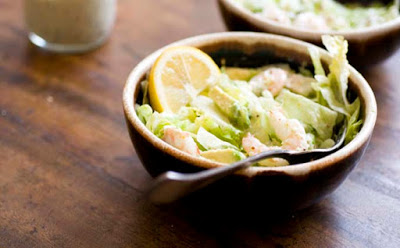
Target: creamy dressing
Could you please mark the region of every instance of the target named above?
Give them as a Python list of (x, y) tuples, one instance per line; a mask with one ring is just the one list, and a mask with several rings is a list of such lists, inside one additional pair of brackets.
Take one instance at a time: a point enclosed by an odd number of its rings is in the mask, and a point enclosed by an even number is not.
[(37, 39), (41, 39), (50, 45), (61, 45), (65, 50), (87, 46), (89, 50), (92, 45), (97, 45), (106, 39), (110, 32), (114, 23), (116, 6), (116, 0), (25, 0), (25, 16), (27, 28)]

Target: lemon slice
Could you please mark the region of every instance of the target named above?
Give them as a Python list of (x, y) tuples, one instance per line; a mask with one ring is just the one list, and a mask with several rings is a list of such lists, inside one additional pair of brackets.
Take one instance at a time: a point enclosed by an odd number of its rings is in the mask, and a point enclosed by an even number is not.
[(156, 61), (151, 70), (149, 78), (149, 92), (150, 102), (154, 109), (159, 112), (166, 111), (176, 113), (182, 106), (186, 106), (202, 92), (218, 81), (221, 73), (218, 67), (209, 55), (194, 47), (182, 46), (177, 47), (172, 47), (165, 50)]

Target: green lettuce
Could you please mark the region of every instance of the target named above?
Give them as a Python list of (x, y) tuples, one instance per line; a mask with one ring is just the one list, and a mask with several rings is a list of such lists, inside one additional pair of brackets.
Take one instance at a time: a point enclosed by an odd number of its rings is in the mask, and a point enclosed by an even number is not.
[(210, 133), (223, 141), (231, 144), (236, 148), (240, 146), (241, 140), (243, 133), (230, 124), (218, 119), (198, 108), (192, 107), (182, 107), (177, 114), (165, 113), (167, 112), (160, 113), (153, 111), (150, 105), (145, 104), (140, 106), (136, 105), (136, 112), (139, 119), (145, 124), (148, 129), (158, 137), (162, 138), (164, 134), (164, 127), (169, 126), (173, 126), (185, 131), (192, 133), (194, 137), (198, 132), (200, 128), (203, 128)]
[(258, 98), (254, 98), (254, 100), (250, 106), (251, 112), (251, 123), (249, 128), (247, 131), (254, 135), (255, 137), (263, 143), (268, 145), (273, 146), (279, 145), (280, 142), (277, 137), (274, 129), (271, 124), (269, 120), (268, 112), (271, 110), (276, 108), (280, 106), (274, 99), (272, 95), (268, 91), (264, 91), (263, 96)]
[(154, 112), (150, 117), (146, 123), (146, 127), (153, 133), (158, 137), (161, 138), (164, 136), (164, 127), (169, 126), (177, 126), (177, 122), (180, 121), (175, 117), (177, 116), (170, 115), (163, 113)]
[(146, 124), (150, 118), (153, 113), (152, 107), (150, 105), (146, 104), (140, 105), (136, 104), (135, 109), (138, 117), (142, 123)]
[(348, 125), (346, 133), (345, 142), (346, 144), (353, 140), (358, 133), (361, 127), (363, 122), (359, 119), (360, 111), (360, 101), (358, 97), (354, 102), (351, 107), (353, 110), (352, 114), (348, 120)]
[(163, 113), (159, 113), (153, 110), (149, 104), (145, 104), (140, 106), (136, 104), (136, 113), (139, 119), (145, 124), (148, 129), (158, 137), (162, 138), (164, 134), (164, 127), (169, 126), (173, 126), (178, 128), (182, 130), (192, 132), (197, 131), (193, 122), (190, 121), (189, 115), (194, 115), (193, 110), (182, 108), (178, 114), (172, 114), (164, 112)]
[[(348, 86), (348, 80), (350, 73), (349, 64), (346, 56), (348, 49), (348, 43), (342, 36), (334, 36), (324, 35), (322, 38), (323, 43), (332, 57), (332, 60), (329, 66), (329, 74), (326, 76), (323, 70), (318, 50), (315, 48), (310, 48), (309, 51), (315, 70), (315, 78), (317, 82), (313, 83), (312, 86), (316, 92), (316, 97), (315, 101), (322, 105), (326, 106), (344, 115), (347, 121), (346, 143), (350, 142), (358, 132), (362, 124), (362, 120), (359, 120), (360, 106), (360, 100), (357, 98), (353, 103), (349, 103), (347, 96)], [(343, 117), (339, 115), (338, 120), (341, 120)]]
[(333, 133), (333, 129), (336, 124), (337, 112), (336, 112), (309, 99), (301, 95), (293, 93), (289, 91), (284, 89), (276, 99), (276, 100), (282, 104), (282, 107), (287, 117), (290, 118), (299, 120), (303, 124), (311, 126), (312, 128), (320, 139), (325, 140), (331, 138)]

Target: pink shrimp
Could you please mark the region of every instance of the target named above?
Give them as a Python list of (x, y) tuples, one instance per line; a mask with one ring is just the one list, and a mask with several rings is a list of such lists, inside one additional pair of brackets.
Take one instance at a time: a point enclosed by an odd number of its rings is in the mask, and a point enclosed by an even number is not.
[(289, 25), (291, 24), (291, 21), (286, 12), (281, 9), (273, 4), (266, 4), (262, 13), (260, 14), (263, 16), (273, 21), (280, 23), (280, 24)]
[(278, 95), (285, 85), (286, 82), (288, 78), (288, 72), (282, 69), (278, 68), (270, 68), (260, 73), (252, 78), (249, 83), (252, 90), (256, 95), (260, 95), (264, 90), (267, 90), (271, 92), (273, 96), (274, 96)]
[(200, 155), (200, 153), (199, 149), (197, 145), (193, 139), (190, 133), (171, 126), (168, 126), (164, 128), (164, 133), (163, 140), (169, 144), (182, 151), (195, 156)]
[(330, 29), (325, 19), (321, 16), (311, 12), (305, 12), (300, 14), (299, 14), (294, 21), (294, 26), (301, 28), (319, 31), (329, 31)]
[(249, 156), (253, 156), (259, 153), (267, 151), (277, 149), (281, 149), (278, 147), (269, 147), (260, 142), (257, 138), (255, 138), (252, 134), (248, 133), (242, 140), (242, 146), (243, 148)]
[[(274, 146), (269, 147), (260, 142), (257, 138), (255, 138), (252, 134), (248, 133), (242, 140), (242, 146), (243, 148), (249, 156), (253, 156), (259, 153), (272, 150), (279, 149), (281, 148)], [(279, 158), (268, 158), (270, 159), (265, 159), (259, 162), (258, 163), (262, 166), (281, 166), (288, 165), (288, 163), (286, 160)]]
[(315, 82), (315, 79), (313, 77), (309, 77), (301, 75), (301, 74), (294, 73), (289, 76), (285, 86), (292, 91), (299, 94), (307, 96), (313, 91), (312, 86), (312, 82)]
[(290, 150), (307, 150), (309, 146), (307, 140), (307, 136), (304, 128), (298, 120), (294, 119), (288, 119), (283, 113), (281, 109), (276, 109), (269, 111), (269, 119), (274, 129), (277, 136), (282, 142), (282, 148)]

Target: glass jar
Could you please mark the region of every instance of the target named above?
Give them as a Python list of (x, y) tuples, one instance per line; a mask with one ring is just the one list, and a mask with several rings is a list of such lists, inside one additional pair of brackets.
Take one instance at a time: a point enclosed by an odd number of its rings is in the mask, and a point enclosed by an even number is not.
[(112, 29), (114, 23), (116, 10), (116, 0), (25, 0), (25, 19), (27, 27), (29, 31), (29, 38), (32, 43), (42, 48), (53, 51), (62, 52), (82, 52), (93, 49), (103, 44), (108, 37)]

